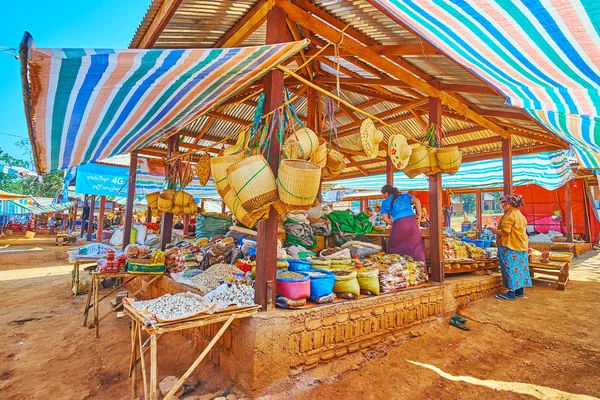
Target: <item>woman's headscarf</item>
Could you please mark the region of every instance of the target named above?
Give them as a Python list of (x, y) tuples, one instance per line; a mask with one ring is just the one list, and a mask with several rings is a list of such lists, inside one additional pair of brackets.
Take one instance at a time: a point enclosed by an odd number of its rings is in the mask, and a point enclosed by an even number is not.
[(524, 205), (524, 202), (521, 195), (505, 195), (500, 198), (500, 202), (508, 202), (512, 206), (516, 208), (519, 208)]

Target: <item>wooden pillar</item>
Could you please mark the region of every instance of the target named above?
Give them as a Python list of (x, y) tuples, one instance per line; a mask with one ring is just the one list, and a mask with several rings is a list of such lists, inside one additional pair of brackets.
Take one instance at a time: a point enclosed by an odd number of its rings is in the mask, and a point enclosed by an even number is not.
[[(443, 255), (442, 251), (443, 241), (443, 204), (442, 175), (440, 172), (429, 177), (429, 192), (430, 236), (430, 244), (431, 254), (429, 255), (431, 262), (431, 280), (437, 282), (443, 282), (444, 278), (443, 269)], [(442, 125), (442, 104), (440, 99), (429, 97), (429, 122), (437, 124), (440, 128)], [(392, 164), (389, 160), (387, 164)]]
[[(318, 121), (319, 119), (317, 114), (318, 108), (318, 99), (319, 101), (318, 92), (313, 88), (308, 87), (307, 92), (307, 116), (306, 127), (310, 129), (316, 133), (320, 138), (321, 134), (321, 127)], [(322, 179), (320, 183), (317, 197), (320, 203), (322, 199)]]
[(386, 184), (389, 185), (394, 186), (394, 172), (395, 168), (390, 158), (386, 156)]
[[(84, 236), (85, 221), (83, 213), (83, 211), (87, 205), (88, 203), (88, 195), (85, 195), (84, 198), (84, 202), (82, 210), (82, 221), (80, 233), (80, 238), (83, 238)], [(89, 219), (89, 216), (88, 217)]]
[(501, 138), (502, 148), (503, 174), (503, 184), (504, 194), (508, 195), (512, 194), (513, 190), (512, 171), (512, 145), (510, 137), (507, 139)]
[(204, 198), (203, 200), (202, 198), (200, 201), (200, 208), (201, 212), (205, 212), (204, 208), (205, 202)]
[(95, 209), (96, 196), (92, 194), (91, 198), (90, 211), (88, 222), (87, 231), (86, 241), (91, 241), (91, 237), (94, 229), (93, 230), (93, 225)]
[(584, 207), (584, 217), (586, 240), (589, 243), (593, 243), (594, 241), (592, 237), (591, 229), (590, 212), (590, 208), (591, 204), (594, 208), (593, 201), (591, 195), (589, 184), (586, 179), (583, 179), (583, 183), (584, 185), (583, 189)]
[[(255, 294), (255, 303), (262, 306), (262, 311), (267, 311), (273, 308), (275, 304), (275, 284), (277, 248), (277, 233), (278, 215), (275, 209), (271, 206), (268, 218), (258, 223)], [(264, 92), (266, 96), (263, 110), (264, 114), (281, 106), (283, 101), (283, 83), (284, 79), (283, 72), (279, 70), (273, 70), (264, 77)], [(274, 7), (267, 15), (266, 44), (273, 44), (286, 42), (286, 13), (278, 7)], [(274, 135), (270, 143), (270, 149), (268, 162), (276, 177), (277, 175), (280, 147), (279, 142)]]
[(183, 232), (187, 237), (188, 233), (190, 217), (189, 215), (184, 215), (183, 218)]
[(102, 238), (104, 219), (105, 218), (104, 213), (105, 215), (106, 196), (101, 196), (100, 201), (100, 205), (98, 223), (97, 242), (101, 243), (102, 242)]
[(152, 210), (149, 206), (147, 209), (146, 218), (146, 222), (152, 222)]
[(483, 194), (481, 189), (476, 189), (475, 193), (476, 199), (476, 219), (477, 223), (476, 227), (477, 231), (481, 234), (483, 225), (482, 223), (483, 207), (483, 203), (482, 205), (483, 199)]
[(126, 202), (126, 210), (125, 221), (123, 231), (123, 241), (122, 248), (124, 249), (130, 242), (130, 237), (132, 226), (135, 195), (136, 178), (138, 157), (137, 152), (134, 151), (130, 153), (130, 162), (129, 171), (128, 186)]
[(225, 214), (226, 212), (226, 205), (223, 201), (222, 203), (222, 209), (221, 207), (222, 214)]
[(572, 202), (571, 185), (571, 181), (568, 181), (565, 185), (564, 193), (565, 201), (565, 216), (566, 232), (567, 242), (573, 243), (573, 223)]
[[(172, 238), (173, 218), (173, 214), (169, 212), (163, 212), (161, 222), (161, 236), (160, 245), (162, 250), (166, 249), (166, 245), (170, 243)], [(179, 151), (179, 142), (180, 136), (179, 134), (175, 134), (168, 139), (168, 146), (167, 159), (171, 159), (175, 152)], [(171, 163), (169, 162), (166, 167), (166, 172), (165, 179), (171, 174)]]

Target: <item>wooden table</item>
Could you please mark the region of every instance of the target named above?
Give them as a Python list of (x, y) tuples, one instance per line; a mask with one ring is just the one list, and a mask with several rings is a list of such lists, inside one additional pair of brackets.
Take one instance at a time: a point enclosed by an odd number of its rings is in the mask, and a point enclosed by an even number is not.
[(79, 295), (80, 271), (80, 265), (89, 264), (96, 264), (99, 258), (80, 258), (73, 261), (69, 261), (73, 263), (73, 268), (71, 286), (74, 290), (73, 294), (75, 296)]
[(78, 235), (61, 234), (57, 234), (56, 237), (56, 246), (62, 246), (66, 244), (76, 245), (77, 241)]
[[(257, 312), (261, 306), (253, 306), (242, 308), (228, 309), (212, 314), (202, 314), (182, 321), (165, 323), (158, 323), (148, 320), (140, 314), (129, 304), (123, 302), (125, 312), (131, 319), (131, 352), (129, 369), (132, 385), (132, 399), (137, 399), (137, 365), (141, 364), (143, 383), (144, 399), (158, 400), (159, 396), (158, 389), (158, 374), (157, 341), (165, 333), (200, 327), (222, 322), (224, 324), (197, 358), (163, 399), (168, 400), (174, 399), (175, 394), (185, 381), (194, 371), (229, 327), (234, 320), (248, 317)], [(144, 354), (150, 349), (150, 381), (148, 386), (146, 365)], [(149, 336), (149, 340), (142, 341), (142, 329)]]
[[(569, 278), (569, 262), (558, 262), (552, 261), (547, 263), (535, 262), (530, 260), (529, 263), (530, 275), (532, 279), (536, 279), (544, 281), (557, 282), (557, 290), (564, 290), (568, 282)], [(534, 277), (535, 272), (537, 272), (545, 275), (556, 276), (556, 279), (546, 278)]]
[[(83, 326), (87, 326), (87, 321), (90, 308), (93, 308), (94, 316), (94, 322), (88, 328), (95, 328), (95, 334), (97, 339), (99, 336), (99, 326), (100, 322), (113, 312), (117, 310), (122, 304), (118, 304), (110, 309), (111, 310), (99, 317), (99, 308), (100, 302), (115, 292), (125, 284), (137, 278), (140, 278), (146, 276), (152, 276), (153, 278), (148, 281), (141, 279), (141, 288), (128, 297), (134, 297), (141, 291), (158, 279), (163, 274), (142, 274), (120, 273), (110, 273), (92, 272), (92, 281), (88, 294), (84, 311), (84, 317)], [(122, 282), (100, 298), (99, 294), (100, 288), (100, 280), (107, 278), (121, 278)]]

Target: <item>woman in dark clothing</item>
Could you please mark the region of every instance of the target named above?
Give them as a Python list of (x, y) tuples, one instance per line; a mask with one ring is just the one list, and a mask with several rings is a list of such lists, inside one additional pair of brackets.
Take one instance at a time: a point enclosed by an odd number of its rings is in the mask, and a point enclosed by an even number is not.
[[(387, 246), (387, 252), (390, 254), (397, 254), (411, 257), (415, 260), (426, 262), (419, 225), (422, 209), (421, 204), (419, 199), (407, 193), (400, 193), (398, 189), (389, 185), (384, 185), (381, 190), (384, 200), (381, 206), (381, 214), (383, 219), (387, 224), (392, 225), (392, 229)], [(413, 210), (413, 204), (417, 213)]]

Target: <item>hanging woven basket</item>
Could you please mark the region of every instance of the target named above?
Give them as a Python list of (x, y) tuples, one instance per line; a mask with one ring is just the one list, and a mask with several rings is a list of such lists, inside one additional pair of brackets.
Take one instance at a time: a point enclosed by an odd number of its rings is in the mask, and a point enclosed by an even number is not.
[(286, 158), (291, 159), (301, 159), (306, 160), (310, 159), (319, 146), (319, 141), (317, 135), (310, 129), (303, 127), (296, 131), (288, 137), (284, 143), (283, 148), (283, 152)]
[(184, 191), (177, 191), (174, 196), (173, 201), (174, 205), (178, 206), (183, 207), (194, 201), (193, 196), (190, 194)]
[(462, 162), (462, 153), (457, 146), (450, 146), (452, 147), (438, 148), (436, 154), (438, 165), (442, 172), (449, 174), (455, 174), (459, 169)]
[(146, 195), (146, 200), (148, 204), (148, 208), (149, 207), (152, 209), (156, 209), (158, 206), (158, 201), (160, 193), (161, 192), (154, 192)]
[(205, 186), (210, 178), (211, 174), (211, 156), (207, 153), (203, 153), (200, 157), (196, 165), (196, 174), (198, 178), (200, 185)]
[(250, 228), (254, 227), (260, 220), (266, 217), (269, 210), (268, 206), (249, 213), (241, 204), (240, 200), (235, 195), (235, 193), (230, 186), (226, 186), (223, 191), (223, 201), (238, 221), (247, 227)]
[(165, 191), (159, 195), (157, 206), (158, 210), (162, 212), (169, 212), (172, 210), (173, 206), (173, 194), (169, 193)]
[(230, 155), (215, 157), (211, 158), (210, 162), (211, 168), (211, 174), (217, 190), (222, 197), (224, 196), (221, 192), (228, 184), (227, 168), (229, 168), (234, 163), (244, 159), (246, 155), (241, 153), (239, 154)]
[(308, 209), (312, 206), (318, 194), (321, 176), (321, 168), (316, 164), (311, 162), (300, 160), (282, 160), (278, 171), (277, 186), (280, 202), (290, 209)]
[(328, 154), (327, 144), (325, 140), (323, 139), (319, 139), (319, 145), (316, 151), (314, 152), (309, 161), (310, 161), (316, 164), (320, 167), (322, 168), (326, 166)]
[(402, 171), (411, 179), (422, 173), (429, 174), (431, 170), (431, 165), (430, 148), (423, 145), (421, 145), (415, 148), (414, 147), (407, 166)]
[(430, 171), (424, 174), (431, 175), (438, 173), (442, 171), (438, 164), (437, 154), (438, 148), (430, 148), (428, 149), (429, 153)]
[(248, 157), (231, 165), (227, 170), (227, 178), (236, 196), (241, 202), (243, 207), (247, 210), (256, 210), (260, 208), (271, 204), (277, 201), (277, 187), (274, 175), (270, 167), (265, 159), (262, 155)]

